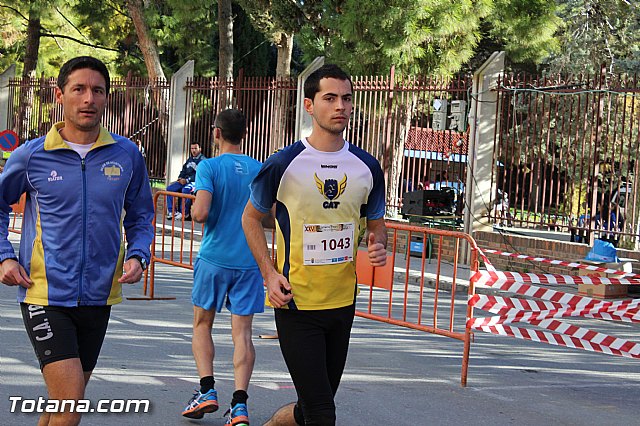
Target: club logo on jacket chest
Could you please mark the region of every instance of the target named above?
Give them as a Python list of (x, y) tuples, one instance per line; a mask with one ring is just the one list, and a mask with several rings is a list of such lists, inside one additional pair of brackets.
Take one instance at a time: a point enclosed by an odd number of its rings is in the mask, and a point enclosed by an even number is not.
[(101, 173), (105, 176), (108, 181), (116, 181), (120, 179), (123, 174), (124, 169), (120, 163), (113, 161), (107, 161), (100, 166)]

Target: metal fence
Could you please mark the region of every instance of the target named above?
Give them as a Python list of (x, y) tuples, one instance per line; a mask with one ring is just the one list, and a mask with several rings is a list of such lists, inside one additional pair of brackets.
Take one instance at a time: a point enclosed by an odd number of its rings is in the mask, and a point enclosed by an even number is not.
[(623, 247), (631, 247), (640, 231), (638, 216), (638, 153), (640, 149), (640, 86), (636, 77), (610, 76), (603, 72), (599, 75), (585, 76), (542, 78), (510, 75), (502, 77), (498, 83), (499, 100), (496, 109), (496, 118), (499, 122), (495, 143), (494, 189), (491, 215), (496, 222), (511, 226), (530, 227), (569, 232), (573, 241), (590, 243), (593, 238), (607, 239)]
[[(496, 127), (489, 215), (494, 222), (509, 226), (553, 230), (569, 233), (574, 241), (590, 243), (595, 237), (608, 239), (622, 247), (631, 246), (640, 233), (640, 205), (638, 201), (637, 154), (640, 150), (640, 84), (636, 78), (602, 74), (591, 76), (555, 77), (502, 76), (497, 83)], [(471, 77), (460, 77), (450, 80), (412, 76), (397, 76), (393, 70), (387, 76), (354, 76), (354, 110), (345, 134), (347, 139), (373, 154), (382, 164), (387, 184), (388, 216), (396, 216), (406, 192), (451, 187), (455, 193), (455, 208), (449, 213), (461, 216), (467, 166), (468, 136), (466, 113), (471, 101)], [(263, 161), (276, 149), (294, 142), (297, 80), (245, 76), (241, 73), (236, 79), (222, 82), (215, 78), (192, 78), (182, 88), (170, 88), (168, 82), (132, 77), (111, 80), (112, 91), (103, 122), (110, 130), (140, 142), (145, 154), (151, 179), (165, 180), (170, 90), (185, 90), (187, 101), (184, 142), (185, 158), (191, 141), (199, 141), (206, 156), (216, 156), (211, 133), (217, 112), (230, 104), (242, 110), (248, 118), (248, 133), (244, 148), (249, 155)], [(46, 133), (53, 123), (62, 119), (62, 107), (55, 102), (54, 78), (10, 80), (9, 123), (22, 140)]]
[[(443, 81), (422, 77), (397, 77), (392, 73), (386, 76), (353, 76), (354, 94), (354, 110), (345, 134), (346, 139), (373, 154), (384, 167), (390, 186), (388, 197), (389, 205), (397, 207), (401, 206), (403, 193), (421, 188), (428, 189), (434, 185), (453, 186), (460, 195), (464, 186), (468, 137), (466, 130), (432, 130), (434, 101), (468, 100), (467, 94), (471, 84), (470, 78), (459, 78), (452, 81)], [(275, 150), (295, 142), (295, 127), (297, 82), (293, 79), (277, 79), (261, 77), (244, 77), (241, 73), (238, 78), (223, 85), (216, 77), (190, 79), (186, 86), (188, 104), (186, 122), (189, 123), (187, 141), (199, 141), (207, 157), (216, 155), (211, 132), (216, 114), (222, 107), (225, 91), (230, 91), (231, 104), (243, 111), (247, 117), (248, 131), (244, 146), (245, 152), (262, 162)], [(445, 118), (444, 127), (451, 127), (451, 118)]]
[[(471, 79), (467, 77), (446, 81), (420, 77), (397, 77), (392, 73), (386, 76), (353, 76), (354, 94), (354, 109), (345, 134), (346, 139), (373, 154), (383, 165), (389, 186), (388, 196), (389, 206), (396, 209), (401, 205), (403, 194), (423, 187), (427, 189), (436, 185), (453, 186), (460, 196), (464, 186), (468, 137), (466, 131), (432, 129), (434, 119), (434, 102), (468, 101), (467, 95), (471, 85)], [(240, 74), (238, 78), (223, 85), (216, 77), (190, 79), (186, 86), (188, 104), (186, 146), (192, 141), (199, 142), (206, 156), (216, 155), (211, 132), (217, 111), (223, 108), (223, 98), (229, 93), (230, 103), (244, 112), (248, 122), (248, 133), (244, 145), (244, 151), (262, 162), (275, 150), (295, 142), (295, 128), (297, 83), (295, 79), (279, 79), (260, 77), (246, 77)], [(451, 117), (444, 117), (443, 127), (452, 127)]]
[[(417, 190), (439, 190), (445, 187), (453, 188), (455, 195), (454, 204), (450, 213), (460, 216), (462, 212), (462, 204), (466, 174), (468, 143), (468, 132), (465, 115), (469, 99), (468, 95), (472, 85), (471, 76), (462, 76), (452, 80), (444, 80), (428, 77), (395, 77), (392, 72), (387, 90), (388, 101), (384, 115), (380, 117), (384, 122), (381, 139), (378, 147), (368, 146), (364, 148), (375, 154), (383, 165), (388, 186), (388, 204), (398, 209), (403, 204), (403, 194)], [(363, 97), (374, 90), (367, 81), (362, 81), (360, 87), (356, 87), (356, 94)], [(454, 114), (449, 115), (447, 104), (452, 105), (457, 102), (463, 109), (456, 122)]]
[(188, 80), (185, 90), (187, 91), (187, 108), (186, 147), (192, 142), (199, 142), (205, 156), (210, 157), (217, 155), (213, 142), (212, 130), (217, 112), (225, 108), (224, 97), (228, 96), (230, 104), (244, 112), (247, 119), (248, 130), (243, 147), (245, 153), (263, 162), (276, 149), (292, 143), (294, 138), (297, 84), (295, 79), (280, 79), (264, 77), (245, 77), (241, 72), (238, 78), (225, 84), (216, 77), (206, 78), (200, 77)]
[[(445, 117), (440, 130), (434, 130), (434, 102), (466, 101), (471, 82), (468, 77), (448, 81), (419, 77), (397, 77), (393, 71), (387, 76), (354, 76), (354, 111), (346, 132), (347, 139), (373, 154), (382, 163), (389, 184), (388, 202), (395, 213), (402, 202), (403, 193), (422, 188), (428, 189), (435, 184), (452, 185), (460, 191), (464, 180), (468, 133), (449, 129), (452, 119)], [(297, 80), (259, 77), (245, 77), (241, 72), (238, 78), (225, 82), (215, 78), (191, 78), (183, 89), (187, 95), (186, 129), (184, 137), (185, 157), (191, 140), (199, 142), (205, 155), (211, 157), (217, 154), (211, 139), (216, 113), (227, 105), (233, 105), (245, 113), (249, 125), (244, 147), (246, 153), (263, 161), (275, 150), (294, 142), (297, 86)], [(169, 119), (169, 84), (165, 81), (154, 81), (129, 75), (125, 79), (113, 78), (103, 123), (108, 129), (139, 142), (145, 154), (150, 178), (164, 181), (166, 174), (167, 138)], [(62, 120), (62, 108), (55, 100), (55, 78), (11, 79), (10, 84), (10, 122), (23, 141), (46, 133), (55, 122)]]
[[(112, 78), (111, 89), (102, 124), (112, 132), (120, 134), (140, 143), (144, 152), (150, 177), (154, 179), (164, 179), (167, 149), (169, 85), (164, 79), (154, 81), (144, 78), (128, 76), (127, 78)], [(43, 77), (28, 79), (11, 79), (9, 85), (11, 103), (9, 105), (10, 128), (14, 129), (22, 142), (46, 134), (54, 123), (63, 119), (62, 106), (56, 102), (55, 95), (56, 79)]]

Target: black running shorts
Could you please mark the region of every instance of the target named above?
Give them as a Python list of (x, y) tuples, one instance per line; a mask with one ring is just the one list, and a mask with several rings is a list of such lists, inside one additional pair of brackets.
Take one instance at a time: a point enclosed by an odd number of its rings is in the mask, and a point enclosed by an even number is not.
[(73, 358), (80, 358), (83, 371), (88, 372), (93, 370), (97, 362), (109, 321), (111, 306), (91, 306), (69, 307), (44, 306), (21, 303), (21, 308), (24, 324), (39, 361), (41, 370), (45, 365), (53, 362)]

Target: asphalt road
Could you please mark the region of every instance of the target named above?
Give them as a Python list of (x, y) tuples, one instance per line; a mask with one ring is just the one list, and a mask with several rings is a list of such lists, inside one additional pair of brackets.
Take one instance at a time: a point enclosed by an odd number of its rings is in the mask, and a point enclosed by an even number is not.
[[(460, 424), (483, 425), (630, 425), (639, 423), (640, 403), (640, 361), (504, 337), (478, 333), (472, 346), (467, 388), (460, 387), (462, 343), (451, 339), (356, 317), (348, 362), (337, 399), (338, 425), (449, 425)], [(97, 400), (150, 399), (150, 412), (113, 414), (89, 413), (83, 417), (82, 425), (224, 425), (223, 410), (231, 397), (233, 382), (231, 355), (230, 316), (223, 311), (216, 320), (214, 338), (216, 345), (216, 378), (222, 409), (197, 422), (179, 416), (198, 381), (190, 346), (192, 311), (190, 300), (191, 271), (159, 265), (157, 295), (176, 296), (175, 300), (142, 301), (127, 300), (113, 309), (109, 329), (99, 362), (85, 396), (95, 404)], [(46, 393), (36, 359), (26, 335), (15, 299), (15, 289), (0, 284), (0, 425), (36, 425), (38, 415), (31, 413), (11, 413), (10, 395), (34, 400)], [(263, 424), (278, 407), (295, 399), (295, 393), (275, 340), (258, 338), (262, 334), (272, 334), (275, 329), (271, 311), (254, 317), (254, 331), (257, 360), (249, 395), (250, 418), (253, 425)], [(637, 325), (617, 325), (589, 319), (581, 325), (637, 341), (640, 330)], [(126, 296), (141, 294), (141, 283), (126, 288)]]

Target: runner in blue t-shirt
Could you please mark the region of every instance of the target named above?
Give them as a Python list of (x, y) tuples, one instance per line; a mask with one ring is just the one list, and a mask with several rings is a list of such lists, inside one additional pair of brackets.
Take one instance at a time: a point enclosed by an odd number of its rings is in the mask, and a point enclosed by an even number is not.
[(193, 220), (205, 223), (204, 235), (194, 268), (194, 283), (192, 293), (194, 313), (192, 348), (200, 380), (200, 387), (183, 411), (183, 416), (197, 419), (218, 409), (217, 393), (214, 388), (213, 363), (215, 350), (211, 333), (216, 311), (221, 312), (223, 305), (231, 312), (234, 349), (233, 361), (234, 365), (235, 387), (227, 424), (248, 425), (247, 390), (255, 359), (255, 352), (251, 338), (253, 314), (264, 311), (264, 290), (262, 277), (245, 239), (241, 223), (242, 214), (250, 194), (250, 183), (260, 170), (261, 163), (242, 153), (240, 144), (245, 134), (246, 124), (241, 111), (230, 109), (219, 113), (215, 121), (214, 140), (219, 146), (220, 156), (200, 162), (196, 179), (196, 197), (192, 210)]

